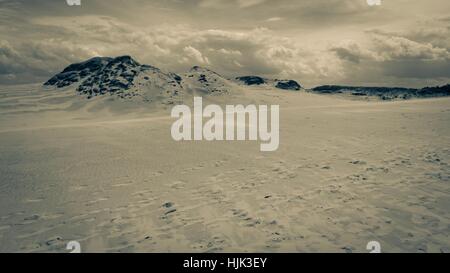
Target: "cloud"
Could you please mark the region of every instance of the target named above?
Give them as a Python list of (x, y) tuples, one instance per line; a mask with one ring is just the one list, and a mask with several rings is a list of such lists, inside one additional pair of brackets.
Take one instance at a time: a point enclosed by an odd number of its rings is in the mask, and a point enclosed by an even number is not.
[[(430, 44), (417, 42), (401, 36), (374, 31), (366, 33), (370, 39), (363, 41), (349, 39), (340, 41), (335, 44), (309, 47), (294, 37), (281, 35), (267, 28), (256, 28), (249, 30), (195, 29), (188, 25), (162, 25), (156, 29), (150, 29), (133, 26), (110, 17), (83, 16), (70, 18), (44, 17), (33, 20), (33, 25), (38, 33), (52, 31), (58, 33), (58, 37), (51, 37), (26, 43), (18, 41), (0, 43), (0, 74), (5, 81), (17, 81), (17, 78), (42, 81), (71, 63), (81, 61), (94, 56), (115, 56), (129, 54), (135, 57), (138, 61), (180, 73), (184, 72), (194, 65), (206, 66), (230, 77), (241, 75), (258, 75), (276, 78), (292, 78), (307, 86), (348, 81), (368, 81), (375, 77), (380, 78), (390, 75), (401, 77), (420, 77), (410, 68), (411, 64), (423, 68), (415, 71), (423, 71), (422, 75), (441, 77), (446, 73), (437, 73), (446, 67), (445, 63), (449, 55), (447, 50)], [(433, 70), (433, 60), (437, 66)]]
[[(93, 55), (93, 52), (67, 42), (49, 39), (47, 40), (12, 43), (4, 40), (0, 40), (0, 76), (7, 82), (13, 80), (20, 82), (27, 82), (40, 81), (46, 78), (49, 74), (54, 73), (60, 69), (61, 64), (77, 62), (81, 59), (85, 59)], [(15, 75), (13, 78), (11, 75)]]
[[(138, 61), (176, 72), (182, 73), (194, 65), (206, 66), (229, 77), (240, 75), (258, 75), (275, 78), (292, 78), (307, 86), (329, 83), (386, 85), (391, 84), (417, 85), (424, 81), (445, 83), (449, 77), (450, 28), (448, 24), (448, 16), (438, 6), (446, 1), (437, 0), (410, 2), (406, 10), (402, 1), (384, 1), (382, 6), (374, 8), (368, 6), (365, 0), (319, 0), (311, 1), (277, 0), (156, 0), (152, 1), (136, 0), (127, 1), (127, 9), (117, 8), (124, 0), (102, 1), (98, 0), (86, 1), (81, 9), (73, 9), (63, 3), (46, 0), (32, 2), (23, 0), (0, 0), (0, 38), (0, 80), (4, 83), (43, 81), (69, 64), (95, 56), (115, 56), (127, 54), (135, 57)], [(423, 21), (415, 21), (418, 10), (422, 15)]]
[[(194, 65), (203, 65), (229, 76), (234, 76), (246, 74), (257, 74), (270, 77), (287, 77), (299, 80), (303, 78), (314, 79), (325, 76), (327, 71), (333, 62), (316, 61), (321, 58), (314, 53), (300, 47), (295, 40), (288, 37), (283, 37), (266, 28), (257, 28), (245, 31), (215, 29), (197, 30), (185, 25), (162, 26), (156, 30), (139, 28), (120, 22), (108, 17), (73, 17), (70, 21), (56, 18), (42, 18), (34, 22), (44, 28), (53, 28), (57, 26), (61, 38), (52, 42), (71, 51), (57, 53), (63, 56), (68, 54), (74, 58), (60, 60), (60, 70), (74, 60), (82, 61), (89, 55), (113, 56), (125, 54), (130, 54), (136, 57), (139, 61), (177, 72), (185, 71)], [(49, 52), (43, 52), (39, 55), (42, 62), (52, 55), (53, 48), (48, 46)], [(55, 69), (48, 66), (42, 66), (53, 73)], [(25, 49), (17, 47), (20, 51)]]
[(329, 49), (333, 52), (336, 53), (336, 54), (340, 59), (355, 63), (360, 63), (361, 59), (367, 57), (371, 54), (367, 52), (363, 52), (363, 50), (359, 44), (357, 42), (353, 41), (343, 41), (338, 44), (340, 45), (333, 46)]
[(448, 49), (434, 45), (426, 41), (420, 42), (406, 37), (418, 37), (408, 32), (403, 34), (399, 33), (389, 33), (377, 30), (368, 31), (368, 40), (358, 43), (355, 41), (344, 41), (330, 48), (341, 61), (344, 73), (343, 79), (359, 79), (363, 82), (374, 81), (375, 78), (383, 79), (387, 82), (395, 81), (397, 86), (400, 81), (403, 85), (405, 82), (416, 83), (425, 79), (432, 84), (436, 82), (444, 83), (450, 79), (450, 53)]
[(195, 48), (191, 46), (185, 46), (183, 50), (187, 57), (191, 58), (192, 59), (199, 64), (209, 64), (209, 62), (208, 58), (203, 56), (203, 55), (200, 51)]
[(408, 59), (435, 60), (450, 59), (450, 54), (447, 49), (438, 47), (433, 45), (429, 43), (422, 43), (414, 41), (404, 37), (398, 36), (394, 36), (378, 34), (375, 34), (372, 39), (374, 44), (374, 48), (379, 56), (385, 60)]

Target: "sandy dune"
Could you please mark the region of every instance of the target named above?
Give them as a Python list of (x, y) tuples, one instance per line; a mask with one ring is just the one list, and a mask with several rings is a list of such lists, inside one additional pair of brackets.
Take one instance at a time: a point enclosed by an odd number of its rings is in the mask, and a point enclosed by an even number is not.
[(109, 100), (95, 99), (89, 102), (70, 91), (43, 91), (37, 86), (1, 87), (0, 99), (0, 252), (64, 252), (68, 241), (77, 240), (86, 252), (249, 252), (367, 252), (366, 246), (369, 241), (380, 241), (383, 252), (449, 252), (450, 245), (450, 98), (387, 102), (352, 101), (305, 93), (263, 89), (244, 89), (241, 97), (213, 97), (212, 101), (226, 103), (236, 101), (243, 103), (280, 104), (280, 147), (277, 152), (261, 153), (258, 142), (174, 142), (170, 135), (170, 106), (148, 109)]

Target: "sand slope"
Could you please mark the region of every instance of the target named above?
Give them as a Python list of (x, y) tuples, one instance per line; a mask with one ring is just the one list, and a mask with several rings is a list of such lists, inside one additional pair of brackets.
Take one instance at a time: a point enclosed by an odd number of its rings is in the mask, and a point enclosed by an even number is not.
[[(70, 91), (41, 90), (38, 86), (1, 87), (0, 99), (0, 252), (64, 252), (67, 241), (78, 240), (85, 252), (230, 252), (367, 252), (366, 245), (371, 240), (380, 241), (383, 252), (448, 252), (450, 248), (450, 98), (390, 102), (371, 102), (351, 101), (312, 94), (255, 88), (242, 90), (242, 97), (232, 97), (228, 100), (244, 103), (280, 104), (280, 149), (274, 153), (261, 153), (257, 142), (174, 142), (170, 135), (170, 108), (165, 106), (157, 109), (124, 105), (120, 101), (80, 98)], [(227, 103), (228, 97), (214, 96), (213, 101)]]

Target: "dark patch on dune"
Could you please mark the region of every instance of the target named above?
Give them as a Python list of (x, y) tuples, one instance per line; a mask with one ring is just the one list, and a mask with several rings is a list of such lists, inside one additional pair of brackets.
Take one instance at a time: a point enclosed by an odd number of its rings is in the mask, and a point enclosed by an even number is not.
[(300, 84), (293, 80), (276, 80), (277, 83), (276, 83), (275, 87), (279, 89), (288, 90), (300, 90), (301, 88)]
[(258, 85), (265, 84), (266, 82), (264, 78), (256, 76), (245, 76), (241, 77), (237, 77), (236, 79), (246, 84), (247, 85)]
[(299, 90), (301, 89), (301, 85), (297, 82), (293, 80), (289, 80), (267, 79), (257, 76), (243, 76), (241, 77), (237, 77), (236, 79), (244, 84), (249, 86), (266, 84), (274, 86), (276, 88), (286, 90)]
[(84, 62), (72, 64), (67, 67), (60, 73), (54, 76), (43, 85), (50, 86), (55, 86), (59, 88), (65, 87), (73, 84), (80, 81), (92, 73), (102, 70), (107, 64), (113, 60), (112, 58), (104, 57), (95, 57)]

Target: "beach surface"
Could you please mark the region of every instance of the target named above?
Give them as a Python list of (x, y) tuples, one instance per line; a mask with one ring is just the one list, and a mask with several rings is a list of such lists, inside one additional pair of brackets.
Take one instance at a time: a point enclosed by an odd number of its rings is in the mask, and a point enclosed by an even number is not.
[(439, 98), (389, 102), (352, 100), (300, 92), (293, 92), (262, 88), (244, 88), (240, 97), (216, 96), (211, 101), (222, 104), (248, 103), (280, 105), (280, 146), (276, 152), (261, 152), (259, 141), (175, 142), (169, 133), (174, 119), (170, 117), (171, 106), (150, 107), (97, 98), (88, 101), (71, 90), (46, 90), (37, 85), (0, 87), (0, 252), (68, 252), (65, 245), (70, 241), (79, 241), (83, 252), (367, 252), (367, 242), (379, 241), (382, 252), (450, 252), (450, 98)]

